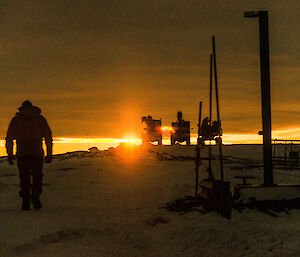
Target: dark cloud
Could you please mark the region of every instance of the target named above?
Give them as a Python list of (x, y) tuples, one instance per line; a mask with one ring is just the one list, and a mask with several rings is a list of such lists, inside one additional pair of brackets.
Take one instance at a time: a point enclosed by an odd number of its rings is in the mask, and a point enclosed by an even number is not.
[[(192, 126), (196, 126), (198, 102), (203, 99), (206, 110), (208, 94), (209, 55), (211, 51), (211, 35), (216, 35), (220, 93), (221, 113), (225, 132), (251, 132), (260, 130), (260, 109), (258, 27), (257, 21), (243, 18), (243, 11), (268, 9), (270, 13), (270, 36), (273, 115), (274, 127), (279, 127), (298, 124), (297, 118), (290, 122), (286, 117), (287, 113), (295, 110), (300, 94), (298, 88), (299, 78), (299, 18), (300, 4), (293, 0), (283, 1), (235, 1), (231, 0), (177, 1), (168, 0), (156, 1), (98, 1), (94, 0), (70, 1), (1, 1), (0, 12), (0, 78), (3, 116), (0, 120), (1, 131), (5, 131), (9, 120), (21, 102), (26, 99), (31, 99), (40, 106), (52, 125), (56, 136), (121, 136), (121, 130), (133, 130), (142, 115), (151, 114), (155, 117), (162, 118), (166, 126), (174, 119), (178, 110), (182, 110), (186, 118), (193, 120)], [(127, 115), (131, 118), (126, 122)]]

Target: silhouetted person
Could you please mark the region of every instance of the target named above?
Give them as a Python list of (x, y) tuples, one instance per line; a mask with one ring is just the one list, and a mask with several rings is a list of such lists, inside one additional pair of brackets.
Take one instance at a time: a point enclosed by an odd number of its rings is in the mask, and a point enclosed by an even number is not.
[[(30, 101), (24, 101), (15, 116), (11, 121), (7, 133), (6, 142), (6, 146), (8, 157), (8, 161), (10, 165), (13, 165), (14, 156), (13, 155), (13, 140), (16, 140), (17, 146), (17, 151), (16, 155), (17, 159), (17, 165), (19, 170), (20, 184), (21, 190), (19, 194), (23, 199), (22, 210), (30, 210), (30, 200), (31, 200), (35, 209), (39, 209), (42, 207), (39, 196), (42, 192), (42, 187), (43, 171), (42, 173), (44, 154), (42, 143), (44, 137), (46, 142), (47, 154), (45, 162), (49, 164), (52, 160), (52, 133), (45, 118), (41, 114), (40, 108), (33, 106)], [(32, 187), (31, 184), (31, 175), (32, 177)]]

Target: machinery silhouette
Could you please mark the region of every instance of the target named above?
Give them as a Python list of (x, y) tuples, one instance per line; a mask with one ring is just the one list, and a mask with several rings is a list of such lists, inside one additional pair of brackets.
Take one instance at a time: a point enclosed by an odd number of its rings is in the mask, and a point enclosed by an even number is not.
[(153, 119), (152, 116), (148, 115), (141, 118), (143, 123), (147, 126), (142, 130), (142, 142), (143, 144), (153, 142), (158, 142), (158, 145), (162, 145), (162, 136), (161, 123), (161, 119), (157, 120)]
[(208, 140), (210, 141), (215, 139), (216, 143), (222, 143), (222, 138), (221, 140), (222, 133), (221, 122), (217, 120), (218, 121), (209, 121), (211, 120), (207, 117), (205, 117), (202, 122), (200, 130), (200, 143), (204, 145), (204, 142)]
[(178, 111), (177, 116), (177, 120), (176, 122), (172, 122), (173, 133), (171, 135), (171, 145), (173, 145), (177, 142), (186, 142), (187, 145), (190, 145), (190, 121), (186, 121), (182, 119), (182, 112), (180, 111)]

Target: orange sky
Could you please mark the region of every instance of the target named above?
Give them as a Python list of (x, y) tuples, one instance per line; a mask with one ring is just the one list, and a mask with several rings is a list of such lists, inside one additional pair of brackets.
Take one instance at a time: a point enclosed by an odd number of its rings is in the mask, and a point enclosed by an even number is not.
[(195, 132), (199, 100), (203, 101), (204, 113), (208, 113), (209, 57), (211, 49), (211, 35), (216, 35), (221, 114), (224, 135), (244, 134), (254, 138), (261, 127), (258, 33), (258, 24), (256, 20), (243, 18), (243, 11), (268, 9), (270, 13), (270, 41), (272, 120), (273, 130), (288, 130), (288, 136), (295, 137), (299, 135), (298, 127), (300, 122), (300, 93), (298, 89), (300, 78), (299, 19), (300, 3), (294, 0), (278, 1), (231, 0), (177, 1), (97, 1), (93, 0), (79, 1), (36, 1), (7, 1), (1, 4), (0, 43), (0, 75), (1, 93), (0, 138), (4, 139), (8, 124), (22, 101), (28, 99), (41, 108), (51, 127), (55, 137), (74, 138), (72, 137), (117, 138), (139, 137), (141, 126), (139, 117), (150, 114), (155, 118), (162, 118), (163, 125), (170, 126), (175, 119), (177, 111), (182, 111), (184, 119), (190, 120)]
[[(54, 138), (54, 146), (53, 150), (54, 154), (64, 153), (67, 152), (81, 150), (87, 151), (91, 147), (97, 147), (102, 150), (111, 147), (115, 147), (124, 142), (127, 143), (138, 144), (138, 145), (142, 143), (142, 141), (139, 137), (135, 137), (133, 134), (129, 135), (128, 133), (127, 137), (119, 138), (58, 138)], [(262, 136), (255, 134), (223, 134), (223, 144), (262, 144)], [(273, 139), (280, 139), (299, 140), (300, 128), (289, 128), (291, 129), (279, 130), (273, 130), (272, 135)], [(163, 136), (163, 145), (170, 145), (170, 134), (164, 131)], [(5, 144), (5, 140), (0, 140), (0, 156), (6, 155)], [(195, 144), (197, 141), (196, 135), (192, 133), (191, 143)]]

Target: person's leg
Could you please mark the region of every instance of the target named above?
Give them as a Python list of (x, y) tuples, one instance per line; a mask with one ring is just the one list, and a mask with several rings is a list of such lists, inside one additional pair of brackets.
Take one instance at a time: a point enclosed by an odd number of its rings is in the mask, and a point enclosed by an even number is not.
[(20, 197), (22, 197), (23, 201), (22, 206), (22, 210), (29, 210), (30, 208), (30, 190), (31, 186), (30, 175), (30, 169), (28, 159), (25, 157), (19, 157), (17, 163), (18, 168), (19, 172), (20, 184), (20, 189), (21, 189), (19, 193)]
[(42, 206), (39, 197), (42, 192), (43, 174), (42, 170), (43, 168), (43, 157), (39, 156), (34, 156), (31, 163), (32, 184), (32, 197), (33, 207), (36, 209), (40, 209)]

